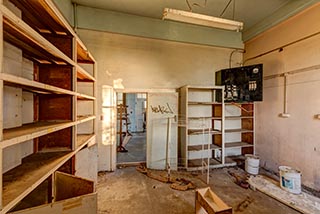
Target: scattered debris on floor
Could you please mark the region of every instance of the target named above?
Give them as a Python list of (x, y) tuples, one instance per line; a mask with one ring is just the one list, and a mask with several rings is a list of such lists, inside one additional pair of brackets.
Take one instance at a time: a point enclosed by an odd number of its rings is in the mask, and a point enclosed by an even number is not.
[(175, 182), (170, 185), (171, 188), (177, 190), (181, 191), (185, 191), (189, 189), (194, 189), (197, 187), (193, 184), (194, 183), (190, 181), (183, 178), (177, 178)]
[(242, 174), (235, 172), (233, 172), (229, 170), (228, 173), (230, 175), (234, 178), (235, 179), (233, 179), (236, 184), (243, 188), (248, 189), (249, 187), (249, 183), (247, 181), (248, 177), (247, 175), (242, 173)]
[[(195, 214), (195, 194), (196, 190), (181, 191), (177, 191), (170, 188), (171, 183), (163, 182), (159, 182), (146, 176), (147, 170), (141, 166), (140, 169), (144, 174), (137, 171), (136, 167), (125, 167), (120, 170), (112, 172), (104, 172), (99, 174), (97, 189), (98, 193), (98, 205), (99, 211), (107, 211), (111, 213), (127, 214), (128, 213), (149, 213), (166, 214), (170, 213), (175, 214), (181, 213), (186, 214)], [(215, 169), (210, 170), (210, 175), (212, 175), (212, 179), (210, 179), (210, 187), (215, 194), (224, 202), (233, 209), (233, 214), (268, 214), (272, 213), (291, 214), (301, 214), (301, 213), (259, 191), (254, 191), (242, 188), (234, 184), (233, 177), (228, 174), (228, 171), (245, 174), (245, 172), (237, 167), (227, 167), (229, 168)], [(200, 178), (202, 171), (189, 172), (184, 170), (175, 171), (171, 171), (172, 178), (183, 178), (192, 182), (199, 189), (208, 187)], [(157, 171), (158, 174), (166, 177), (167, 171)]]
[(247, 198), (239, 203), (236, 208), (235, 211), (242, 212), (246, 209), (247, 209), (247, 207), (255, 200), (253, 199), (248, 196), (247, 197)]
[(305, 213), (312, 214), (316, 214), (320, 213), (320, 199), (316, 197), (309, 194), (303, 192), (300, 194), (293, 194), (281, 189), (279, 183), (259, 174), (258, 176), (251, 176), (248, 181), (250, 185), (251, 186), (256, 189), (281, 202), (287, 205), (300, 212)]
[(117, 148), (117, 152), (128, 152), (128, 151), (125, 147), (121, 146), (118, 146)]
[(134, 167), (142, 165), (140, 164), (145, 164), (145, 162), (128, 162), (126, 163), (118, 163), (117, 165), (117, 169), (120, 169), (128, 167)]
[(165, 171), (157, 170), (153, 170), (147, 169), (145, 165), (140, 165), (136, 167), (136, 170), (143, 174), (144, 174), (153, 179), (164, 183), (168, 183), (172, 184), (169, 186), (173, 189), (181, 191), (185, 191), (191, 189), (195, 189), (196, 187), (194, 183), (184, 178), (178, 178), (174, 176), (168, 176), (167, 172)]

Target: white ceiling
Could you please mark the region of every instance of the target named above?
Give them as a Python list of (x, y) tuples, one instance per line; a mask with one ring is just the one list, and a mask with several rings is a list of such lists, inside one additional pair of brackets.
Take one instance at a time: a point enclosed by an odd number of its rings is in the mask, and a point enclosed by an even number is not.
[[(167, 7), (177, 9), (190, 11), (186, 0), (73, 0), (73, 2), (82, 5), (91, 7), (104, 9), (153, 18), (161, 18), (163, 9)], [(233, 19), (233, 7), (235, 2), (234, 18), (235, 20), (244, 22), (244, 29), (248, 29), (260, 21), (270, 16), (276, 11), (291, 1), (299, 1), (297, 0), (232, 0), (225, 12), (222, 18)], [(219, 17), (227, 5), (230, 0), (189, 0), (190, 5), (195, 3), (201, 6), (193, 6), (193, 12), (198, 13)]]

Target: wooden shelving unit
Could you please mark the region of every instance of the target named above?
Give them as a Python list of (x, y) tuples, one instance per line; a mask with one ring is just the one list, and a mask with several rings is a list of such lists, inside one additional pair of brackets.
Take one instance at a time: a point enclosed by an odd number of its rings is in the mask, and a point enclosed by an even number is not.
[(223, 139), (224, 141), (224, 101), (220, 102), (217, 102), (217, 93), (223, 93), (224, 88), (219, 86), (206, 87), (194, 86), (184, 86), (179, 89), (179, 136), (178, 140), (179, 144), (179, 165), (189, 170), (196, 170), (203, 169), (210, 162), (210, 168), (219, 166), (224, 164), (223, 156), (224, 152)]
[(234, 163), (239, 165), (240, 159), (245, 160), (244, 155), (249, 154), (254, 154), (254, 103), (225, 103), (225, 116), (226, 114), (225, 121), (226, 119), (225, 128), (225, 139), (226, 157), (232, 161), (234, 159)]
[[(0, 123), (0, 158), (1, 162), (0, 169), (1, 176), (0, 183), (0, 214), (16, 211), (20, 209), (37, 210), (31, 204), (44, 204), (35, 202), (33, 191), (42, 191), (43, 185), (46, 181), (44, 198), (40, 199), (48, 206), (42, 206), (41, 210), (45, 209), (45, 213), (51, 213), (52, 204), (61, 198), (54, 189), (63, 187), (61, 183), (67, 185), (73, 180), (91, 187), (80, 193), (70, 192), (69, 196), (93, 197), (93, 204), (96, 200), (96, 195), (92, 186), (96, 180), (97, 172), (89, 175), (77, 169), (77, 165), (85, 165), (89, 171), (97, 164), (96, 143), (96, 86), (95, 82), (96, 62), (85, 46), (64, 18), (51, 0), (39, 0), (35, 1), (19, 0), (4, 0), (0, 5), (0, 20), (2, 24), (0, 28), (3, 38), (0, 42), (0, 49), (3, 65), (0, 72), (1, 104)], [(77, 161), (82, 159), (82, 155), (89, 157), (90, 163)], [(78, 180), (76, 176), (84, 177), (93, 181)], [(69, 182), (59, 182), (60, 179), (65, 179)], [(19, 206), (20, 202), (24, 200), (24, 206)], [(68, 173), (63, 176), (57, 172)]]
[[(224, 99), (221, 100), (221, 94), (224, 94), (223, 86), (204, 87), (188, 86), (184, 86), (179, 89), (180, 108), (179, 113), (179, 165), (189, 170), (199, 170), (208, 167), (209, 162), (209, 168), (215, 168), (227, 166), (233, 166), (237, 165), (245, 159), (244, 155), (254, 153), (254, 103), (224, 103)], [(217, 99), (221, 101), (217, 103)]]

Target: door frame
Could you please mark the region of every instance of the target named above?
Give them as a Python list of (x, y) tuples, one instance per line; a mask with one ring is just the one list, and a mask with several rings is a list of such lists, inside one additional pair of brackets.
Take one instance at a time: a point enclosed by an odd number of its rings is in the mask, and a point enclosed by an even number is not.
[[(149, 93), (176, 93), (177, 91), (177, 89), (114, 89), (114, 92), (117, 93), (136, 93), (134, 94), (140, 93), (144, 93), (148, 96)], [(111, 155), (111, 152), (113, 157), (117, 157), (117, 144), (112, 144), (112, 147), (110, 153)], [(115, 166), (117, 162), (117, 160), (116, 158), (112, 158), (113, 163), (111, 164)], [(148, 160), (148, 145), (145, 146), (147, 147), (146, 154), (146, 160)], [(115, 125), (114, 129), (117, 130), (117, 123), (114, 123)], [(148, 115), (146, 112), (146, 121), (148, 121)], [(117, 100), (115, 101), (117, 104)], [(148, 98), (147, 101), (148, 103)], [(116, 171), (116, 166), (115, 169)], [(117, 97), (115, 98), (117, 99)], [(147, 131), (148, 133), (148, 130)]]

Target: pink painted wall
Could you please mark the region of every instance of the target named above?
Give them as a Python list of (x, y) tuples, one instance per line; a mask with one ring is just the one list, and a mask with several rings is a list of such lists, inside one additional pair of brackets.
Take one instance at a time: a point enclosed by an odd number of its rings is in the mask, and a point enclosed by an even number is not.
[[(288, 99), (287, 99), (289, 118), (282, 118), (277, 115), (283, 112), (284, 95), (284, 77), (278, 77), (264, 81), (264, 101), (256, 104), (256, 152), (260, 157), (261, 165), (266, 168), (277, 172), (280, 165), (286, 165), (300, 169), (302, 172), (302, 180), (303, 184), (313, 189), (320, 190), (320, 120), (315, 118), (315, 115), (320, 114), (320, 68), (301, 73), (291, 74), (288, 77)], [(319, 3), (246, 43), (246, 52), (244, 56), (245, 65), (260, 63), (264, 63), (264, 76), (288, 72), (320, 64), (320, 3)], [(317, 34), (309, 38), (283, 48), (283, 51), (275, 51), (253, 60), (246, 60), (253, 57), (273, 49), (278, 48), (295, 41), (299, 40), (313, 34)]]

